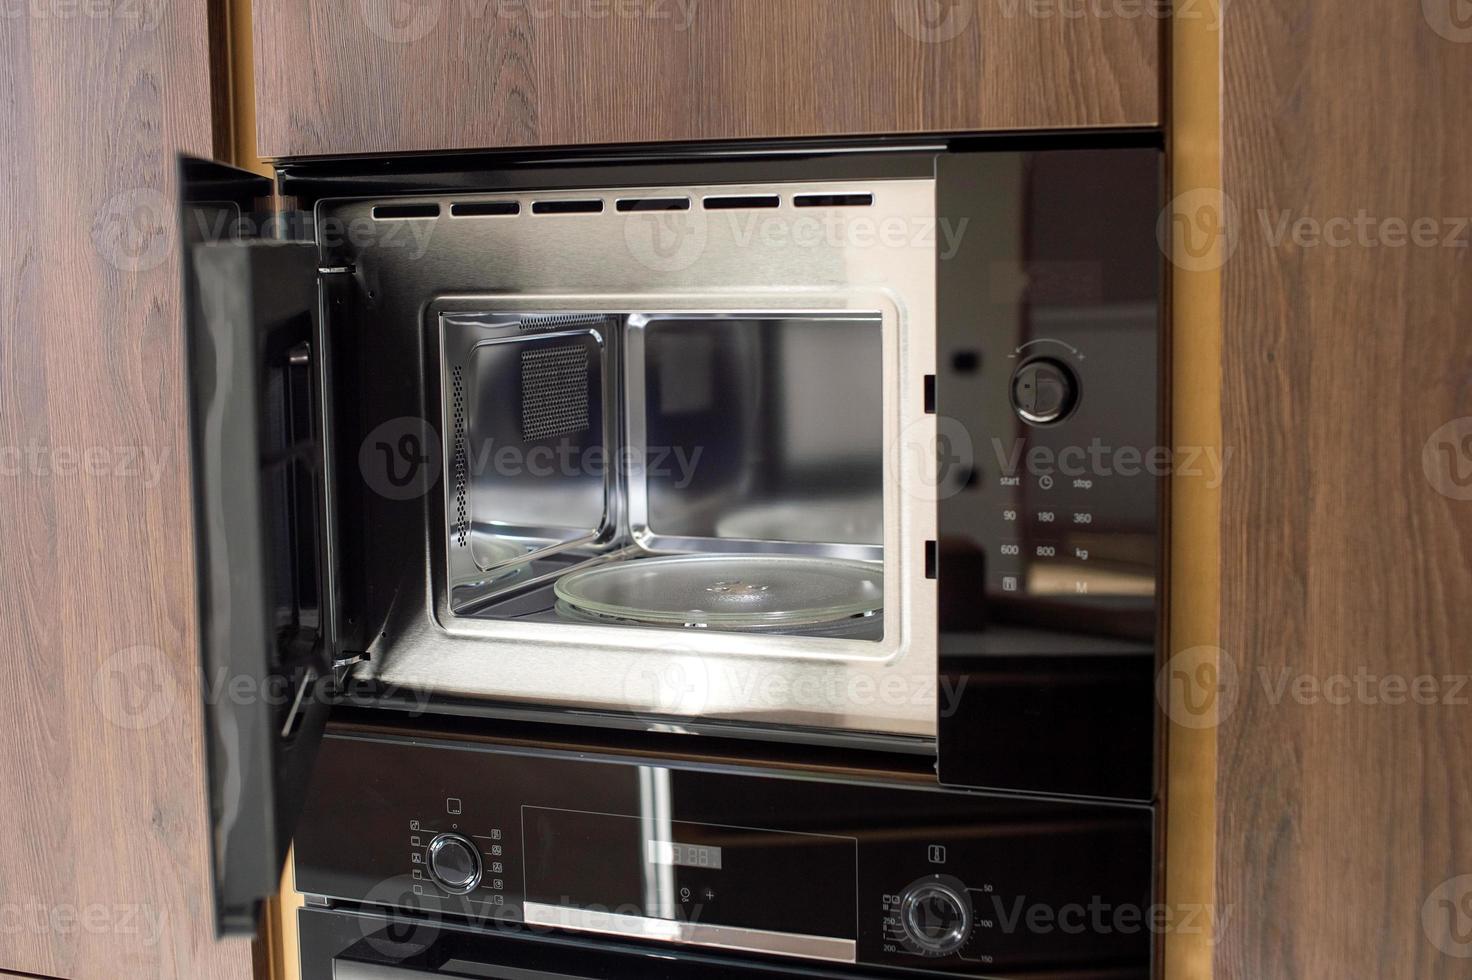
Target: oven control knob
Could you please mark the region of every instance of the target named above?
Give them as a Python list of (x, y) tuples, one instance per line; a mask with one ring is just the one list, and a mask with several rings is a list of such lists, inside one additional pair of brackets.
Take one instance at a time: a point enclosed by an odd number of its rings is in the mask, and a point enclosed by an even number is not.
[(473, 843), (462, 835), (445, 833), (439, 835), (431, 841), (428, 849), (427, 862), (430, 873), (435, 882), (451, 894), (465, 894), (471, 891), (481, 882), (482, 865), (479, 853)]
[(900, 917), (905, 936), (919, 953), (931, 956), (942, 956), (956, 952), (965, 944), (970, 932), (972, 915), (969, 901), (963, 889), (941, 879), (924, 879), (909, 887), (901, 898)]
[(1037, 358), (1022, 364), (1013, 375), (1011, 397), (1014, 410), (1024, 421), (1036, 425), (1044, 425), (1059, 421), (1068, 415), (1076, 405), (1078, 394), (1078, 381), (1070, 368), (1058, 361), (1047, 358)]

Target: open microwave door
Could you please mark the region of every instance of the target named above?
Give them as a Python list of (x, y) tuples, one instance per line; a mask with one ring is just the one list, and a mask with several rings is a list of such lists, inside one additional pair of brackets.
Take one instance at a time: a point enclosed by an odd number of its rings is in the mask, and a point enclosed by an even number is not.
[(275, 894), (329, 706), (333, 642), (333, 603), (328, 561), (322, 358), (315, 244), (263, 239), (271, 183), (263, 177), (205, 161), (183, 158), (180, 166), (185, 318), (200, 645), (216, 930), (219, 935), (254, 934), (264, 898)]

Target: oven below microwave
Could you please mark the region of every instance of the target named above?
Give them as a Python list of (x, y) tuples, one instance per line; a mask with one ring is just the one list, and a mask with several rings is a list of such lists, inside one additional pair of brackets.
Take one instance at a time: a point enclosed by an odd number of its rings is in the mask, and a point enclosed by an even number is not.
[(303, 980), (413, 976), (678, 976), (696, 968), (736, 975), (1023, 977), (1148, 977), (1153, 958), (1154, 814), (1150, 806), (1051, 801), (941, 790), (913, 771), (904, 775), (848, 760), (794, 763), (772, 753), (671, 755), (671, 736), (638, 739), (620, 746), (545, 733), (448, 732), (436, 727), (385, 728), (369, 722), (333, 726), (295, 843), (295, 887), (308, 897), (301, 916)]

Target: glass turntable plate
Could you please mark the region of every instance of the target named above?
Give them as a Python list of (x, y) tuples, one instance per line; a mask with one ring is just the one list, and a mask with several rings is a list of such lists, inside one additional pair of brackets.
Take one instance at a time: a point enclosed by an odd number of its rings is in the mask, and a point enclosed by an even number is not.
[(742, 629), (817, 625), (880, 611), (883, 599), (883, 574), (881, 565), (857, 561), (797, 556), (692, 555), (649, 558), (596, 567), (560, 578), (555, 585), (557, 597), (579, 611), (642, 623), (662, 625), (694, 625)]

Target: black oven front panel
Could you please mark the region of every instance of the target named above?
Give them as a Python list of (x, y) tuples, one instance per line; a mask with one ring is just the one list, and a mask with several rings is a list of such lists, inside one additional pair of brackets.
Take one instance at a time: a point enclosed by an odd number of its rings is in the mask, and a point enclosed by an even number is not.
[(324, 741), (317, 779), (296, 837), (296, 887), (335, 906), (382, 906), (506, 938), (591, 937), (606, 941), (775, 957), (836, 968), (898, 968), (970, 976), (1074, 975), (1149, 976), (1153, 816), (1148, 808), (1030, 800), (940, 790), (932, 785), (878, 785), (816, 775), (706, 768), (686, 762), (599, 759), (577, 751), (528, 749), (487, 743), (337, 732)]

